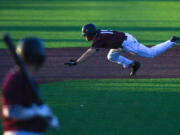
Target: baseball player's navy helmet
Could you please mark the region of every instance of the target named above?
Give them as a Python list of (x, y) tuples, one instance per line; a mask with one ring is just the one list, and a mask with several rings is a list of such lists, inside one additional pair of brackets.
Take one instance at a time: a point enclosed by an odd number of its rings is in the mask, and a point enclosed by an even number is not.
[(96, 36), (96, 26), (93, 24), (87, 24), (83, 26), (82, 29), (82, 36), (93, 37), (95, 34)]
[(18, 45), (16, 49), (16, 51), (19, 56), (24, 62), (24, 63), (34, 65), (38, 67), (42, 65), (44, 63), (46, 55), (44, 45), (41, 39), (34, 37), (29, 37), (22, 39), (18, 44)]

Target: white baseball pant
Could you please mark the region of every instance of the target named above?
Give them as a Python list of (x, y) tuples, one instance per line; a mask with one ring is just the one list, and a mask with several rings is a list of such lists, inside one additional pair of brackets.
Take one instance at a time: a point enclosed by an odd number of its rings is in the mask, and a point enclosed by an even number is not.
[(124, 34), (128, 37), (127, 38), (124, 42), (123, 41), (122, 48), (116, 49), (110, 49), (109, 54), (108, 52), (107, 58), (108, 60), (119, 64), (122, 64), (124, 68), (130, 67), (128, 66), (133, 63), (133, 61), (123, 56), (122, 55), (122, 51), (124, 51), (138, 55), (142, 57), (151, 58), (153, 58), (162, 53), (177, 43), (172, 42), (169, 40), (163, 43), (161, 43), (149, 48), (144, 45), (140, 43), (131, 35), (127, 33)]

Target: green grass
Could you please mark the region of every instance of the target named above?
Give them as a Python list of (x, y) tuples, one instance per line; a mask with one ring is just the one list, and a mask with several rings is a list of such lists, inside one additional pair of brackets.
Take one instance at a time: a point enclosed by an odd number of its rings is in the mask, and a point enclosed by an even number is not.
[[(180, 131), (179, 124), (180, 126), (180, 79), (111, 79), (105, 80), (71, 80), (48, 84), (44, 84), (40, 85), (43, 100), (49, 105), (60, 120), (61, 126), (61, 130), (57, 131), (51, 129), (46, 132), (45, 135), (93, 135), (158, 135), (179, 135)], [(0, 130), (1, 132), (1, 125)]]
[[(59, 131), (49, 130), (45, 135), (135, 135), (179, 135), (180, 131), (179, 127), (180, 123), (180, 79), (129, 79), (119, 79), (115, 80), (87, 80), (67, 81), (56, 83), (41, 85), (43, 98), (53, 109), (55, 113), (60, 119), (62, 129)], [(179, 0), (94, 0), (8, 0), (0, 0), (0, 37), (6, 32), (11, 34), (15, 43), (20, 39), (26, 36), (34, 36), (41, 37), (45, 42), (47, 48), (64, 47), (79, 47), (91, 45), (87, 43), (80, 37), (82, 24), (91, 23), (95, 23), (100, 28), (107, 29), (111, 29), (128, 32), (135, 36), (141, 42), (147, 45), (153, 45), (157, 43), (162, 42), (168, 39), (173, 35), (180, 35), (180, 16), (179, 12), (180, 2)], [(1, 38), (0, 40), (0, 48), (5, 48)]]
[(45, 134), (50, 135), (55, 135), (59, 134), (64, 135), (70, 134), (75, 135), (140, 135), (168, 135), (172, 134), (175, 135), (179, 135), (180, 131), (179, 124), (180, 126), (180, 79), (120, 79), (114, 80), (83, 80), (65, 81), (57, 83), (47, 84), (41, 85), (43, 98), (45, 102), (49, 104), (53, 108), (54, 112), (59, 118), (61, 123), (62, 129), (59, 131), (50, 130)]
[[(150, 45), (165, 41), (171, 37), (171, 35), (180, 35), (180, 25), (179, 27), (180, 17), (179, 10), (180, 2), (177, 0), (120, 0), (100, 0), (96, 1), (84, 0), (50, 0), (52, 1), (44, 0), (0, 0), (0, 38), (6, 31), (12, 35), (14, 41), (16, 42), (23, 37), (31, 35), (41, 37), (46, 42), (46, 47), (50, 48), (57, 47), (78, 47), (87, 46), (91, 43), (85, 43), (84, 39), (80, 37), (81, 29), (82, 25), (89, 23), (94, 23), (100, 28), (109, 29), (113, 29), (130, 33), (135, 36), (138, 40), (147, 45)], [(0, 48), (5, 48), (1, 40), (0, 42)]]

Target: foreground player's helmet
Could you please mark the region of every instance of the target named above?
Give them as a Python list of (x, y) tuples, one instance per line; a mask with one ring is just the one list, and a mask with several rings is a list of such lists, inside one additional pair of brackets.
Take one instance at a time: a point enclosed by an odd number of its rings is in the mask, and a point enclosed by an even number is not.
[(93, 24), (87, 24), (83, 26), (82, 29), (82, 36), (92, 37), (96, 35), (96, 26)]
[(21, 40), (20, 41), (16, 49), (16, 51), (18, 55), (24, 62), (24, 63), (32, 65), (35, 65), (37, 67), (41, 66), (44, 63), (46, 55), (44, 45), (41, 39), (34, 37), (29, 37), (25, 38)]

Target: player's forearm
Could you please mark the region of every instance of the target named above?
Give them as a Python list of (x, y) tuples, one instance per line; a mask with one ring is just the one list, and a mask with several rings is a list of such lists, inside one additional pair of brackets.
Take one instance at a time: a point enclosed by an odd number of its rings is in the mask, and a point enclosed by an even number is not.
[(8, 118), (14, 118), (20, 120), (30, 119), (37, 116), (43, 117), (47, 117), (51, 115), (50, 109), (47, 107), (45, 108), (44, 106), (46, 105), (42, 106), (33, 105), (30, 107), (26, 108), (19, 105), (16, 105), (12, 106), (4, 106), (3, 109), (3, 115)]
[(94, 50), (90, 48), (91, 49), (89, 49), (76, 60), (77, 63), (80, 63), (84, 61), (95, 53), (95, 50)]
[(13, 105), (15, 106), (4, 106), (3, 109), (3, 115), (7, 118), (11, 118), (20, 119), (18, 120), (28, 119), (32, 118), (36, 116), (36, 113), (33, 107), (28, 108), (24, 108), (24, 107), (17, 105)]
[(90, 55), (89, 53), (86, 53), (82, 55), (76, 60), (76, 63), (81, 63), (87, 59)]

